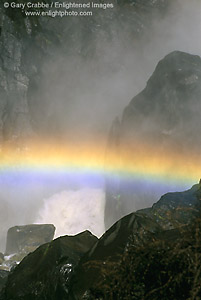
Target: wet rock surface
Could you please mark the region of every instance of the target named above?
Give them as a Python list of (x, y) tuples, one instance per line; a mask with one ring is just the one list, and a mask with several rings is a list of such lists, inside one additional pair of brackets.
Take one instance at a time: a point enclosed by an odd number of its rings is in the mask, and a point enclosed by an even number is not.
[(56, 299), (143, 299), (195, 299), (193, 295), (199, 297), (201, 292), (199, 283), (201, 279), (200, 265), (201, 261), (200, 251), (201, 247), (201, 242), (199, 233), (201, 225), (200, 216), (200, 195), (201, 187), (200, 183), (193, 186), (190, 190), (179, 193), (169, 193), (165, 195), (152, 207), (127, 215), (114, 224), (99, 240), (87, 231), (74, 236), (65, 236), (43, 245), (23, 259), (21, 263), (13, 269), (5, 286), (2, 290), (0, 299), (4, 300), (19, 299), (23, 300), (34, 299)]
[[(200, 226), (200, 203), (199, 194), (201, 189), (200, 184), (194, 186), (187, 192), (166, 194), (151, 208), (133, 213), (123, 218), (111, 227), (102, 237), (98, 242), (81, 260), (71, 281), (71, 287), (69, 299), (168, 299), (168, 297), (175, 299), (184, 299), (194, 293), (194, 277), (196, 273), (196, 284), (200, 284), (201, 274), (197, 263), (195, 273), (192, 269), (197, 254), (200, 263), (201, 259), (199, 252), (201, 244), (198, 234)], [(200, 288), (196, 291), (200, 296), (201, 290)], [(182, 291), (182, 286), (185, 282), (186, 286)], [(179, 207), (180, 213), (176, 214)], [(188, 271), (190, 274), (188, 278)]]
[(153, 300), (166, 299), (200, 299), (201, 294), (200, 283), (201, 277), (199, 265), (201, 261), (200, 248), (200, 236), (197, 234), (200, 230), (200, 219), (193, 227), (187, 228), (183, 228), (179, 230), (171, 230), (163, 232), (148, 243), (136, 248), (132, 241), (125, 252), (121, 257), (119, 263), (110, 265), (110, 269), (106, 269), (100, 268), (104, 274), (103, 280), (94, 284), (89, 290), (85, 291), (85, 295), (81, 299), (149, 299)]
[(7, 279), (9, 272), (4, 270), (0, 270), (0, 292), (5, 285), (7, 281)]
[(68, 293), (70, 277), (81, 256), (82, 256), (96, 243), (97, 238), (87, 231), (86, 231), (75, 236), (64, 236), (57, 239), (40, 247), (34, 252), (25, 257), (21, 263), (16, 267), (10, 275), (4, 291), (3, 292), (3, 299), (28, 299), (66, 299)]

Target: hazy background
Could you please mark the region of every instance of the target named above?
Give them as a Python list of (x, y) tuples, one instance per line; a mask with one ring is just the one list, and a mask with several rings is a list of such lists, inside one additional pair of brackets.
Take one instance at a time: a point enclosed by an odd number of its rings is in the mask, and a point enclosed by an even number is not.
[[(47, 114), (54, 113), (54, 120), (59, 123), (62, 133), (66, 135), (74, 136), (75, 139), (79, 139), (78, 132), (82, 137), (92, 134), (92, 138), (103, 135), (105, 137), (111, 125), (112, 120), (117, 116), (121, 116), (122, 111), (132, 98), (144, 88), (147, 81), (153, 72), (159, 60), (169, 53), (175, 50), (184, 51), (193, 54), (201, 55), (201, 49), (200, 30), (201, 22), (200, 17), (201, 5), (198, 0), (187, 1), (180, 0), (170, 7), (168, 15), (161, 17), (154, 16), (153, 20), (150, 21), (150, 28), (146, 27), (140, 39), (131, 39), (129, 23), (129, 19), (123, 28), (111, 21), (108, 30), (114, 33), (110, 39), (105, 37), (106, 33), (100, 30), (94, 42), (95, 54), (88, 58), (76, 55), (65, 55), (59, 52), (55, 54), (55, 60), (46, 62), (44, 66), (44, 76), (40, 93), (40, 97), (44, 97), (49, 104)], [(119, 28), (115, 31), (113, 28)]]
[[(69, 54), (57, 49), (53, 55), (54, 59), (44, 61), (43, 73), (40, 88), (36, 90), (30, 99), (37, 98), (36, 102), (30, 103), (31, 112), (35, 117), (35, 126), (37, 130), (37, 123), (42, 125), (44, 112), (49, 119), (48, 127), (45, 123), (43, 137), (55, 136), (59, 139), (74, 143), (78, 140), (89, 141), (107, 140), (110, 127), (116, 116), (121, 116), (123, 110), (130, 100), (145, 87), (146, 82), (153, 72), (158, 61), (171, 51), (179, 50), (201, 55), (201, 41), (200, 36), (201, 20), (200, 16), (201, 10), (201, 3), (197, 0), (186, 1), (180, 0), (172, 4), (168, 14), (161, 17), (154, 16), (154, 22), (145, 28), (144, 33), (140, 39), (131, 39), (129, 32), (131, 28), (129, 18), (122, 28), (112, 20), (108, 26), (112, 34), (110, 40), (105, 35), (105, 31), (100, 30), (97, 38), (93, 41), (95, 54), (86, 57), (76, 52)], [(2, 230), (1, 235), (1, 251), (4, 251), (6, 231), (11, 226), (35, 222), (53, 223), (57, 228), (57, 236), (61, 234), (71, 234), (88, 228), (95, 234), (100, 235), (104, 230), (103, 222), (104, 204), (104, 189), (102, 180), (99, 187), (84, 189), (81, 181), (72, 186), (63, 180), (48, 181), (45, 177), (24, 180), (24, 176), (19, 176), (17, 167), (11, 176), (1, 178), (0, 187), (1, 192), (0, 213)], [(80, 43), (78, 33), (75, 45)], [(44, 104), (45, 109), (41, 109), (40, 103)], [(79, 20), (76, 29), (79, 33)], [(66, 39), (66, 48), (70, 42)]]

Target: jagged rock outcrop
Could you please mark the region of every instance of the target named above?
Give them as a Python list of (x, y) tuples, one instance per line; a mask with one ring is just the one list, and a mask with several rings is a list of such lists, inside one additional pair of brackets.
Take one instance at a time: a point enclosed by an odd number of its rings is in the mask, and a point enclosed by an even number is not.
[[(201, 184), (197, 184), (187, 191), (179, 193), (169, 193), (163, 196), (153, 207), (127, 215), (113, 225), (99, 240), (87, 231), (75, 236), (65, 236), (43, 245), (25, 258), (10, 274), (5, 287), (2, 291), (0, 299), (5, 300), (18, 299), (22, 300), (35, 299), (43, 300), (48, 299), (56, 300), (73, 299), (143, 299), (180, 299), (184, 300), (194, 295), (199, 296), (201, 291), (199, 283), (201, 278), (200, 266), (201, 260), (200, 250), (201, 246), (199, 231), (201, 226), (200, 215), (201, 210), (200, 201)], [(184, 283), (185, 289), (181, 288)]]
[[(200, 218), (200, 201), (198, 198), (198, 193), (201, 189), (200, 184), (197, 184), (187, 191), (179, 193), (169, 193), (161, 197), (159, 201), (150, 208), (132, 213), (115, 223), (101, 238), (98, 242), (81, 260), (76, 270), (71, 282), (71, 286), (70, 299), (96, 299), (95, 296), (102, 295), (101, 290), (107, 289), (112, 277), (112, 268), (118, 268), (120, 261), (132, 247), (140, 256), (140, 249), (148, 247), (151, 249), (155, 244), (159, 243), (161, 248), (162, 244), (171, 246), (181, 242), (185, 234), (188, 239), (190, 235), (188, 225), (193, 225), (196, 219)], [(112, 299), (111, 294), (109, 298), (105, 294), (105, 299)], [(146, 269), (146, 265), (141, 267)], [(96, 289), (96, 293), (92, 292)], [(132, 258), (135, 262), (135, 257)], [(134, 270), (129, 271), (134, 272)]]
[(81, 299), (141, 299), (152, 300), (171, 299), (175, 299), (187, 300), (200, 299), (201, 295), (200, 281), (201, 277), (200, 267), (201, 259), (200, 251), (201, 247), (201, 241), (198, 233), (201, 227), (200, 219), (191, 226), (183, 228), (179, 231), (171, 230), (162, 232), (161, 235), (156, 235), (154, 240), (136, 248), (132, 241), (121, 257), (119, 263), (110, 266), (110, 270), (105, 270), (103, 280), (94, 284), (89, 291), (85, 291), (85, 296)]
[[(147, 170), (146, 159), (146, 155), (153, 159), (163, 157), (168, 160), (169, 158), (169, 164), (163, 176), (167, 175), (167, 182), (172, 173), (168, 170), (174, 169), (175, 165), (180, 158), (192, 158), (198, 156), (199, 151), (201, 144), (199, 128), (201, 127), (201, 112), (200, 108), (201, 104), (201, 57), (178, 51), (174, 51), (159, 62), (153, 74), (148, 81), (144, 90), (132, 99), (128, 106), (125, 108), (117, 133), (115, 130), (116, 144), (116, 150), (114, 150), (122, 165), (128, 165), (129, 155), (131, 159), (140, 156), (141, 169)], [(105, 223), (107, 228), (117, 220), (117, 218), (144, 206), (143, 201), (147, 203), (153, 201), (154, 186), (150, 194), (145, 195), (143, 187), (141, 193), (136, 192), (138, 188), (134, 179), (132, 183), (134, 189), (130, 191), (119, 175), (119, 179), (112, 183), (108, 180), (106, 184), (106, 194)], [(160, 162), (155, 162), (155, 169), (160, 168)], [(157, 184), (155, 197), (160, 189), (160, 184)], [(113, 147), (114, 137), (111, 137), (111, 147)], [(151, 180), (151, 175), (147, 175), (147, 181)], [(145, 163), (141, 153), (145, 153)], [(146, 181), (142, 179), (141, 186)], [(110, 143), (108, 148), (110, 152)]]
[(2, 292), (1, 299), (25, 299), (29, 300), (34, 299), (48, 300), (63, 299), (67, 299), (70, 277), (81, 256), (82, 256), (97, 242), (97, 238), (87, 231), (73, 236), (64, 236), (41, 246), (34, 252), (25, 257), (21, 263), (15, 268), (13, 272), (9, 275), (6, 287)]
[(113, 266), (116, 262), (117, 263), (131, 241), (134, 241), (135, 248), (147, 242), (152, 240), (161, 229), (159, 225), (149, 217), (133, 213), (123, 218), (113, 225), (81, 260), (71, 281), (71, 286), (69, 299), (86, 299), (90, 298), (90, 290), (98, 284), (98, 282), (102, 282), (105, 276)]
[(162, 196), (158, 202), (157, 202), (150, 208), (139, 210), (138, 209), (138, 213), (144, 213), (149, 216), (154, 218), (159, 225), (165, 230), (176, 228), (184, 225), (188, 225), (192, 223), (194, 219), (198, 218), (200, 215), (200, 199), (199, 194), (201, 190), (201, 183), (195, 185), (190, 189), (184, 192), (168, 193)]

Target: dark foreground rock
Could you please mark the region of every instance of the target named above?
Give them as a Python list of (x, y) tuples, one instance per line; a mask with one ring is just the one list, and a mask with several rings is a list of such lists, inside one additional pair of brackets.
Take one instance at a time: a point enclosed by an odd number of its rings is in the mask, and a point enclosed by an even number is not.
[(7, 281), (7, 279), (9, 272), (4, 270), (0, 270), (0, 292), (5, 285)]
[(201, 240), (198, 234), (201, 228), (200, 220), (194, 226), (194, 228), (184, 228), (180, 231), (171, 230), (163, 233), (150, 242), (138, 247), (131, 243), (121, 257), (119, 262), (110, 266), (105, 274), (103, 280), (94, 284), (89, 290), (85, 291), (85, 296), (81, 298), (77, 297), (76, 299), (130, 299), (159, 300), (178, 299), (183, 300), (190, 299), (188, 300), (201, 299), (201, 290), (200, 286), (201, 278), (200, 266), (201, 260)]
[(165, 300), (169, 299), (178, 300), (196, 300), (201, 298), (201, 268), (201, 240), (200, 236), (201, 224), (201, 182), (187, 191), (179, 193), (169, 193), (163, 196), (153, 207), (129, 214), (121, 219), (112, 226), (99, 240), (87, 231), (75, 236), (64, 236), (41, 246), (34, 252), (28, 255), (10, 274), (7, 282), (1, 293), (1, 300), (49, 300), (112, 299), (128, 299)]
[(201, 228), (200, 209), (200, 199), (201, 185), (199, 184), (194, 186), (188, 191), (181, 193), (169, 193), (162, 197), (152, 208), (133, 213), (123, 218), (111, 227), (103, 236), (99, 241), (81, 260), (71, 280), (71, 288), (68, 299), (154, 299), (198, 299), (192, 295), (201, 296), (201, 290), (200, 286), (201, 278), (201, 272), (199, 266), (201, 262), (201, 239), (199, 233)]
[(190, 189), (184, 192), (180, 192), (168, 193), (162, 196), (158, 202), (157, 202), (150, 208), (139, 210), (138, 209), (138, 213), (142, 213), (147, 215), (155, 219), (158, 224), (165, 230), (177, 228), (183, 225), (187, 225), (191, 224), (194, 220), (200, 216), (200, 198), (199, 194), (201, 190), (201, 182), (195, 185)]
[(6, 287), (1, 296), (1, 299), (9, 299), (32, 300), (39, 299), (44, 300), (63, 299), (67, 299), (68, 291), (69, 287), (68, 286), (72, 271), (82, 255), (86, 253), (97, 241), (97, 238), (87, 231), (86, 231), (75, 236), (67, 236), (61, 237), (49, 243), (42, 245), (34, 252), (25, 257), (21, 263), (17, 266), (9, 277)]

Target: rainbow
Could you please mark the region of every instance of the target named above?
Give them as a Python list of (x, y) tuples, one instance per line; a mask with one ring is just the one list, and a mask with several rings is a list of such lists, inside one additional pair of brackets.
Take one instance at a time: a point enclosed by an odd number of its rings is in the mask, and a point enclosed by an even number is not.
[(52, 185), (56, 181), (65, 183), (76, 182), (76, 180), (88, 185), (103, 185), (106, 177), (112, 180), (121, 180), (131, 184), (135, 181), (146, 181), (156, 184), (165, 184), (169, 182), (175, 183), (179, 185), (190, 185), (197, 182), (201, 176), (201, 155), (192, 151), (184, 152), (183, 153), (169, 149), (156, 151), (157, 147), (143, 144), (133, 145), (129, 151), (125, 147), (117, 150), (109, 147), (109, 150), (105, 151), (106, 146), (104, 141), (100, 140), (96, 142), (91, 142), (59, 145), (55, 142), (35, 142), (23, 148), (7, 146), (1, 149), (0, 158), (0, 183), (13, 182), (19, 182), (24, 185), (27, 182), (40, 182), (45, 181)]

